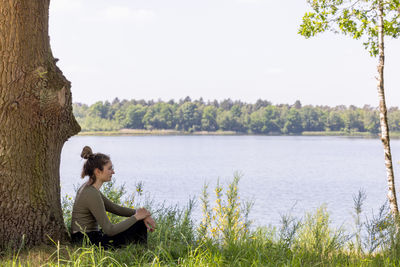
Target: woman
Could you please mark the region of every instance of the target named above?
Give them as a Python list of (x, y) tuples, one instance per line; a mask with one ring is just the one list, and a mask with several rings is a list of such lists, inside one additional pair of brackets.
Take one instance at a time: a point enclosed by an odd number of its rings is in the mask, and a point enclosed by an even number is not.
[[(101, 153), (93, 153), (91, 147), (85, 146), (80, 156), (86, 160), (84, 164), (81, 177), (89, 176), (89, 180), (79, 188), (75, 200), (72, 213), (71, 227), (72, 233), (72, 241), (75, 243), (82, 242), (85, 233), (92, 244), (101, 245), (107, 247), (119, 247), (131, 243), (136, 243), (147, 244), (147, 230), (153, 231), (155, 227), (155, 223), (150, 214), (145, 208), (140, 208), (136, 210), (120, 206), (112, 202), (103, 195), (99, 190), (104, 182), (109, 182), (114, 172), (113, 166), (109, 156)], [(107, 217), (106, 211), (121, 216), (129, 217), (121, 222), (116, 224), (112, 224)], [(102, 230), (97, 227), (100, 225)]]

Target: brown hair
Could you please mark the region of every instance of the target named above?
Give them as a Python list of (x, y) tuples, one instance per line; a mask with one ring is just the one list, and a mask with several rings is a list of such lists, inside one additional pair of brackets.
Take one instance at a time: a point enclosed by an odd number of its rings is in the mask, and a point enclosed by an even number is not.
[(93, 154), (92, 150), (89, 146), (85, 146), (82, 151), (81, 156), (82, 158), (86, 159), (86, 162), (84, 163), (81, 175), (81, 178), (84, 178), (85, 176), (89, 176), (89, 184), (91, 184), (95, 183), (96, 179), (96, 177), (94, 171), (96, 168), (102, 171), (103, 171), (104, 164), (105, 165), (110, 161), (110, 157), (107, 155), (100, 153), (95, 153)]

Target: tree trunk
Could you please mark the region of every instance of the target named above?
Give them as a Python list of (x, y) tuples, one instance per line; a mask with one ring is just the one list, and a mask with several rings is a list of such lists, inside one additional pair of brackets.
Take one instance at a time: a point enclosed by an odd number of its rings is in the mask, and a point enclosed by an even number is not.
[(379, 22), (378, 31), (378, 44), (379, 52), (378, 75), (377, 79), (378, 83), (377, 85), (379, 101), (380, 115), (381, 136), (381, 140), (383, 144), (385, 157), (385, 163), (387, 175), (388, 187), (388, 198), (391, 212), (396, 218), (399, 212), (398, 210), (394, 179), (394, 175), (390, 145), (389, 129), (388, 125), (387, 114), (384, 91), (384, 62), (385, 58), (384, 51), (384, 33), (383, 6), (381, 0), (378, 3), (378, 18)]
[(0, 53), (1, 57), (0, 72), (0, 247), (11, 246), (19, 246), (23, 240), (26, 245), (34, 245), (50, 242), (50, 237), (54, 240), (62, 240), (66, 238), (66, 231), (63, 220), (60, 199), (60, 181), (59, 174), (60, 156), (63, 144), (68, 138), (81, 130), (72, 113), (70, 84), (56, 65), (56, 60), (52, 55), (48, 34), (49, 0), (0, 0)]

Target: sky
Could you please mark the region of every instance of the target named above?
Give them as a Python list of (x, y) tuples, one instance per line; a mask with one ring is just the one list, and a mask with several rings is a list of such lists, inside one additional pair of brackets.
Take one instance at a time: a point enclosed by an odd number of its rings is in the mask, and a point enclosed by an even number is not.
[[(98, 101), (112, 101), (116, 96), (120, 99), (179, 100), (189, 96), (193, 99), (220, 100), (228, 98), (253, 103), (258, 99), (268, 100), (275, 104), (292, 104), (299, 99), (303, 105), (355, 105), (361, 107), (365, 105), (378, 106), (376, 58), (371, 58), (360, 40), (354, 40), (347, 36), (324, 33), (308, 40), (297, 33), (302, 17), (308, 8), (305, 0), (125, 0), (51, 0), (49, 26), (50, 41), (54, 57), (59, 58), (58, 65), (72, 85), (73, 102), (92, 104)], [(385, 89), (388, 106), (399, 106), (400, 94), (400, 40), (386, 39)]]

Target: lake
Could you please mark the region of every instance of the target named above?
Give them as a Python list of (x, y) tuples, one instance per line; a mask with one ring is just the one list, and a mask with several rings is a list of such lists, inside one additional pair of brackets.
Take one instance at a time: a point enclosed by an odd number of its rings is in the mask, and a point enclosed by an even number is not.
[[(239, 193), (242, 200), (254, 200), (254, 205), (250, 217), (256, 225), (278, 225), (282, 214), (290, 213), (301, 218), (305, 212), (312, 211), (325, 203), (334, 224), (349, 227), (353, 224), (353, 196), (362, 188), (367, 196), (364, 206), (365, 215), (371, 216), (372, 210), (376, 211), (386, 201), (387, 183), (382, 145), (380, 139), (372, 139), (337, 137), (281, 136), (75, 136), (66, 142), (62, 152), (60, 171), (62, 195), (68, 194), (74, 196), (74, 186), (81, 184), (80, 174), (84, 160), (79, 157), (84, 145), (88, 145), (96, 152), (101, 152), (110, 155), (114, 166), (117, 184), (125, 184), (128, 191), (134, 191), (137, 182), (142, 181), (146, 192), (158, 203), (178, 204), (184, 206), (192, 196), (199, 199), (204, 183), (208, 183), (210, 196), (214, 196), (213, 190), (219, 180), (227, 189), (227, 184), (232, 180), (235, 172), (240, 172), (242, 176), (239, 185)], [(395, 176), (399, 174), (400, 140), (391, 140), (392, 152), (395, 171)], [(197, 205), (192, 216), (196, 219), (201, 217), (201, 207)]]

